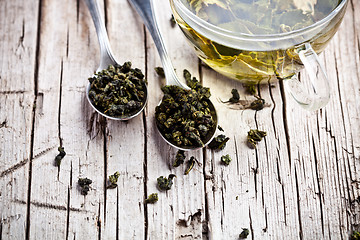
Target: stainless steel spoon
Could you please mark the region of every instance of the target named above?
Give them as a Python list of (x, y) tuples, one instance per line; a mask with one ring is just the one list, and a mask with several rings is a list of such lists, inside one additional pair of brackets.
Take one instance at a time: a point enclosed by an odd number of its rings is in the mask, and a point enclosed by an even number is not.
[[(176, 85), (188, 90), (190, 90), (190, 88), (179, 80), (175, 72), (171, 61), (168, 55), (159, 30), (156, 18), (154, 14), (153, 8), (153, 4), (152, 0), (128, 0), (141, 17), (143, 21), (151, 35), (156, 46), (162, 63), (165, 75), (166, 81), (166, 85)], [(205, 138), (204, 142), (204, 146), (201, 147), (178, 146), (166, 139), (163, 132), (158, 129), (160, 134), (165, 141), (172, 146), (178, 149), (185, 150), (196, 150), (201, 148), (207, 145), (212, 139), (216, 131), (217, 121), (217, 116), (215, 108), (213, 104), (209, 100), (209, 107), (213, 114), (213, 118), (215, 123), (214, 128)]]
[[(101, 17), (97, 0), (85, 0), (87, 6), (92, 17), (95, 26), (100, 47), (100, 63), (98, 69), (95, 71), (98, 72), (104, 69), (108, 68), (109, 65), (119, 65), (114, 56), (113, 55), (110, 45), (104, 22)], [(148, 96), (146, 87), (145, 91), (146, 99), (143, 105), (139, 110), (135, 112), (130, 115), (128, 115), (121, 117), (116, 117), (110, 116), (98, 110), (93, 104), (89, 97), (90, 83), (87, 87), (86, 92), (87, 99), (92, 107), (100, 114), (105, 117), (114, 120), (121, 120), (123, 121), (128, 120), (140, 114), (144, 108), (147, 102)]]

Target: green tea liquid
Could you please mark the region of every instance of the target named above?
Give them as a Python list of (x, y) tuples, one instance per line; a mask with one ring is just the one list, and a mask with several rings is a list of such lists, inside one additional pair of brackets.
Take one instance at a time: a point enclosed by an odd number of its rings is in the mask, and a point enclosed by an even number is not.
[[(250, 36), (257, 35), (270, 35), (291, 32), (310, 26), (328, 15), (337, 7), (341, 0), (181, 0), (185, 6), (201, 19), (219, 28), (236, 33), (246, 34)], [(190, 23), (185, 22), (179, 15), (175, 14), (181, 28), (186, 36), (194, 47), (198, 55), (204, 62), (217, 71), (229, 77), (246, 82), (259, 82), (278, 78), (283, 79), (290, 77), (301, 69), (302, 65), (297, 54), (297, 47), (304, 42), (310, 42), (316, 52), (321, 52), (327, 43), (337, 30), (337, 25), (325, 28), (323, 32), (317, 34), (311, 39), (295, 40), (288, 46), (274, 45), (271, 51), (261, 47), (261, 43), (248, 45), (245, 43), (240, 47), (234, 48), (225, 45), (208, 38), (206, 31), (192, 28)]]

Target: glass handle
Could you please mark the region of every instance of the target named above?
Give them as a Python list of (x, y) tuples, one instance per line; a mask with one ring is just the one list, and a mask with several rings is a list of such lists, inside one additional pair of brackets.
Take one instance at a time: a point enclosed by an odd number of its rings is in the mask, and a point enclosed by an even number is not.
[(306, 43), (303, 49), (298, 52), (300, 59), (302, 62), (308, 75), (308, 78), (302, 78), (300, 82), (297, 73), (291, 78), (284, 81), (284, 87), (301, 106), (306, 109), (310, 111), (314, 111), (319, 109), (325, 106), (329, 102), (330, 96), (330, 88), (328, 78), (322, 63), (320, 61), (318, 56), (312, 48), (310, 43)]

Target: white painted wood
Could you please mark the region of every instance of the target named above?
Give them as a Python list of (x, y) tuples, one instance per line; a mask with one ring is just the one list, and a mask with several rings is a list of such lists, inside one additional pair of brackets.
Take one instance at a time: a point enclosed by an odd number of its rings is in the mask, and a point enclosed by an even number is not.
[[(107, 20), (107, 27), (114, 54), (121, 63), (130, 60), (147, 75), (149, 90), (149, 102), (143, 114), (127, 122), (106, 121), (92, 110), (84, 96), (87, 79), (98, 66), (99, 50), (94, 26), (83, 1), (41, 1), (41, 15), (38, 33), (39, 2), (35, 1), (0, 1), (0, 32), (4, 33), (0, 39), (0, 239), (27, 239), (26, 231), (29, 227), (29, 239), (237, 239), (242, 227), (250, 230), (249, 239), (347, 239), (353, 229), (360, 230), (359, 174), (360, 164), (360, 49), (360, 1), (352, 0), (339, 31), (321, 56), (331, 81), (332, 95), (330, 103), (321, 111), (310, 113), (300, 108), (283, 89), (281, 84), (260, 86), (259, 93), (270, 106), (260, 111), (231, 109), (219, 101), (228, 99), (232, 88), (238, 88), (242, 99), (251, 100), (252, 96), (246, 94), (241, 84), (222, 76), (206, 67), (199, 67), (199, 61), (178, 28), (172, 28), (170, 24), (171, 11), (167, 0), (156, 1), (157, 14), (168, 51), (180, 78), (185, 67), (206, 85), (211, 88), (213, 101), (220, 117), (219, 122), (230, 139), (224, 151), (217, 152), (207, 149), (185, 154), (189, 157), (194, 154), (200, 163), (187, 176), (183, 175), (186, 165), (173, 169), (172, 164), (176, 151), (165, 143), (156, 130), (153, 111), (163, 95), (160, 88), (165, 82), (154, 72), (154, 67), (161, 66), (157, 51), (148, 32), (144, 30), (141, 20), (126, 1), (114, 0), (101, 1), (100, 5)], [(246, 134), (251, 127), (265, 130), (268, 134), (255, 151), (246, 147)], [(172, 190), (165, 192), (159, 191), (156, 186), (157, 176), (167, 176), (171, 173), (177, 174)], [(77, 185), (78, 177), (88, 177), (93, 180), (92, 189), (86, 197), (81, 195)], [(67, 153), (59, 170), (54, 165), (57, 147), (62, 143)], [(107, 177), (119, 170), (120, 176), (117, 189), (105, 189)], [(159, 202), (144, 206), (144, 197), (154, 192), (159, 193)], [(220, 157), (228, 153), (233, 159), (229, 166), (220, 165)], [(33, 103), (36, 98), (35, 118), (33, 123)], [(35, 51), (39, 35), (39, 52)], [(29, 212), (29, 225), (26, 218), (28, 208)], [(31, 178), (31, 188), (27, 190)]]
[[(34, 154), (41, 156), (32, 164), (32, 181), (30, 223), (30, 239), (49, 239), (68, 238), (72, 239), (76, 236), (90, 237), (99, 235), (97, 223), (101, 206), (104, 200), (103, 190), (104, 184), (103, 136), (98, 123), (103, 120), (97, 116), (88, 104), (85, 95), (85, 87), (87, 83), (87, 79), (98, 65), (98, 46), (97, 39), (88, 36), (96, 36), (91, 18), (83, 14), (86, 5), (81, 1), (78, 5), (76, 1), (59, 2), (55, 1), (43, 1), (41, 12), (41, 31), (38, 61), (38, 93), (34, 137)], [(79, 177), (88, 177), (93, 180), (92, 189), (86, 197), (81, 196), (77, 182)], [(58, 152), (57, 148), (62, 144), (67, 154), (63, 160), (59, 170), (54, 164), (54, 159)], [(87, 225), (96, 227), (83, 228)], [(88, 133), (91, 127), (96, 128)]]
[[(154, 71), (155, 67), (162, 66), (159, 57), (150, 35), (147, 35), (148, 59), (148, 79), (151, 97), (148, 102), (147, 123), (148, 144), (147, 148), (147, 193), (150, 194), (154, 192), (159, 192), (159, 202), (153, 205), (148, 205), (148, 232), (147, 239), (202, 239), (202, 222), (205, 216), (204, 201), (204, 192), (203, 173), (202, 166), (196, 166), (186, 177), (184, 173), (186, 165), (174, 169), (172, 166), (176, 150), (171, 147), (160, 137), (155, 125), (154, 118), (155, 106), (157, 106), (163, 94), (159, 88), (165, 83)], [(165, 44), (175, 67), (179, 79), (183, 80), (182, 72), (185, 67), (194, 75), (198, 77), (198, 60), (185, 41), (179, 28), (172, 28), (170, 23), (171, 13), (168, 0), (156, 1), (157, 14), (161, 32), (163, 33)], [(167, 176), (171, 173), (178, 175), (174, 180), (174, 184), (171, 190), (164, 192), (159, 191), (156, 186), (156, 179), (161, 176)], [(203, 162), (203, 156), (201, 150), (193, 153), (186, 153), (188, 159), (193, 155), (201, 162)], [(195, 216), (191, 222), (191, 216)], [(190, 226), (184, 228), (184, 224)]]
[[(144, 239), (145, 234), (144, 185), (144, 173), (145, 129), (143, 121), (143, 116), (142, 114), (127, 122), (107, 121), (107, 176), (119, 171), (120, 175), (117, 189), (110, 189), (106, 191), (106, 206), (102, 234), (102, 239)], [(107, 13), (107, 27), (111, 45), (114, 53), (120, 64), (122, 64), (127, 61), (131, 61), (133, 66), (141, 69), (145, 75), (146, 56), (145, 51), (145, 43), (144, 29), (141, 22), (127, 1), (106, 1)]]
[(29, 176), (29, 165), (32, 154), (31, 144), (32, 118), (32, 112), (34, 100), (34, 81), (36, 52), (37, 30), (38, 1), (0, 1), (0, 53), (0, 152), (0, 239), (24, 239), (26, 235), (28, 186)]

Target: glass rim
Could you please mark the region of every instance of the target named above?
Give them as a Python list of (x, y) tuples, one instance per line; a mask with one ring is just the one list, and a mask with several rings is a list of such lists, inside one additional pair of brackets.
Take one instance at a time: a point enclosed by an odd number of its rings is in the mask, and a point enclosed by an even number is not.
[(177, 12), (181, 11), (180, 17), (183, 18), (184, 13), (191, 21), (195, 23), (200, 27), (201, 27), (218, 35), (224, 35), (227, 37), (240, 40), (255, 41), (268, 41), (285, 40), (289, 38), (293, 38), (295, 36), (301, 35), (307, 32), (317, 28), (327, 23), (337, 15), (344, 7), (349, 0), (342, 0), (327, 16), (316, 22), (312, 24), (302, 28), (288, 32), (283, 33), (269, 34), (249, 34), (237, 32), (232, 31), (221, 28), (209, 23), (197, 16), (180, 2), (180, 0), (171, 0), (174, 4), (175, 8)]

